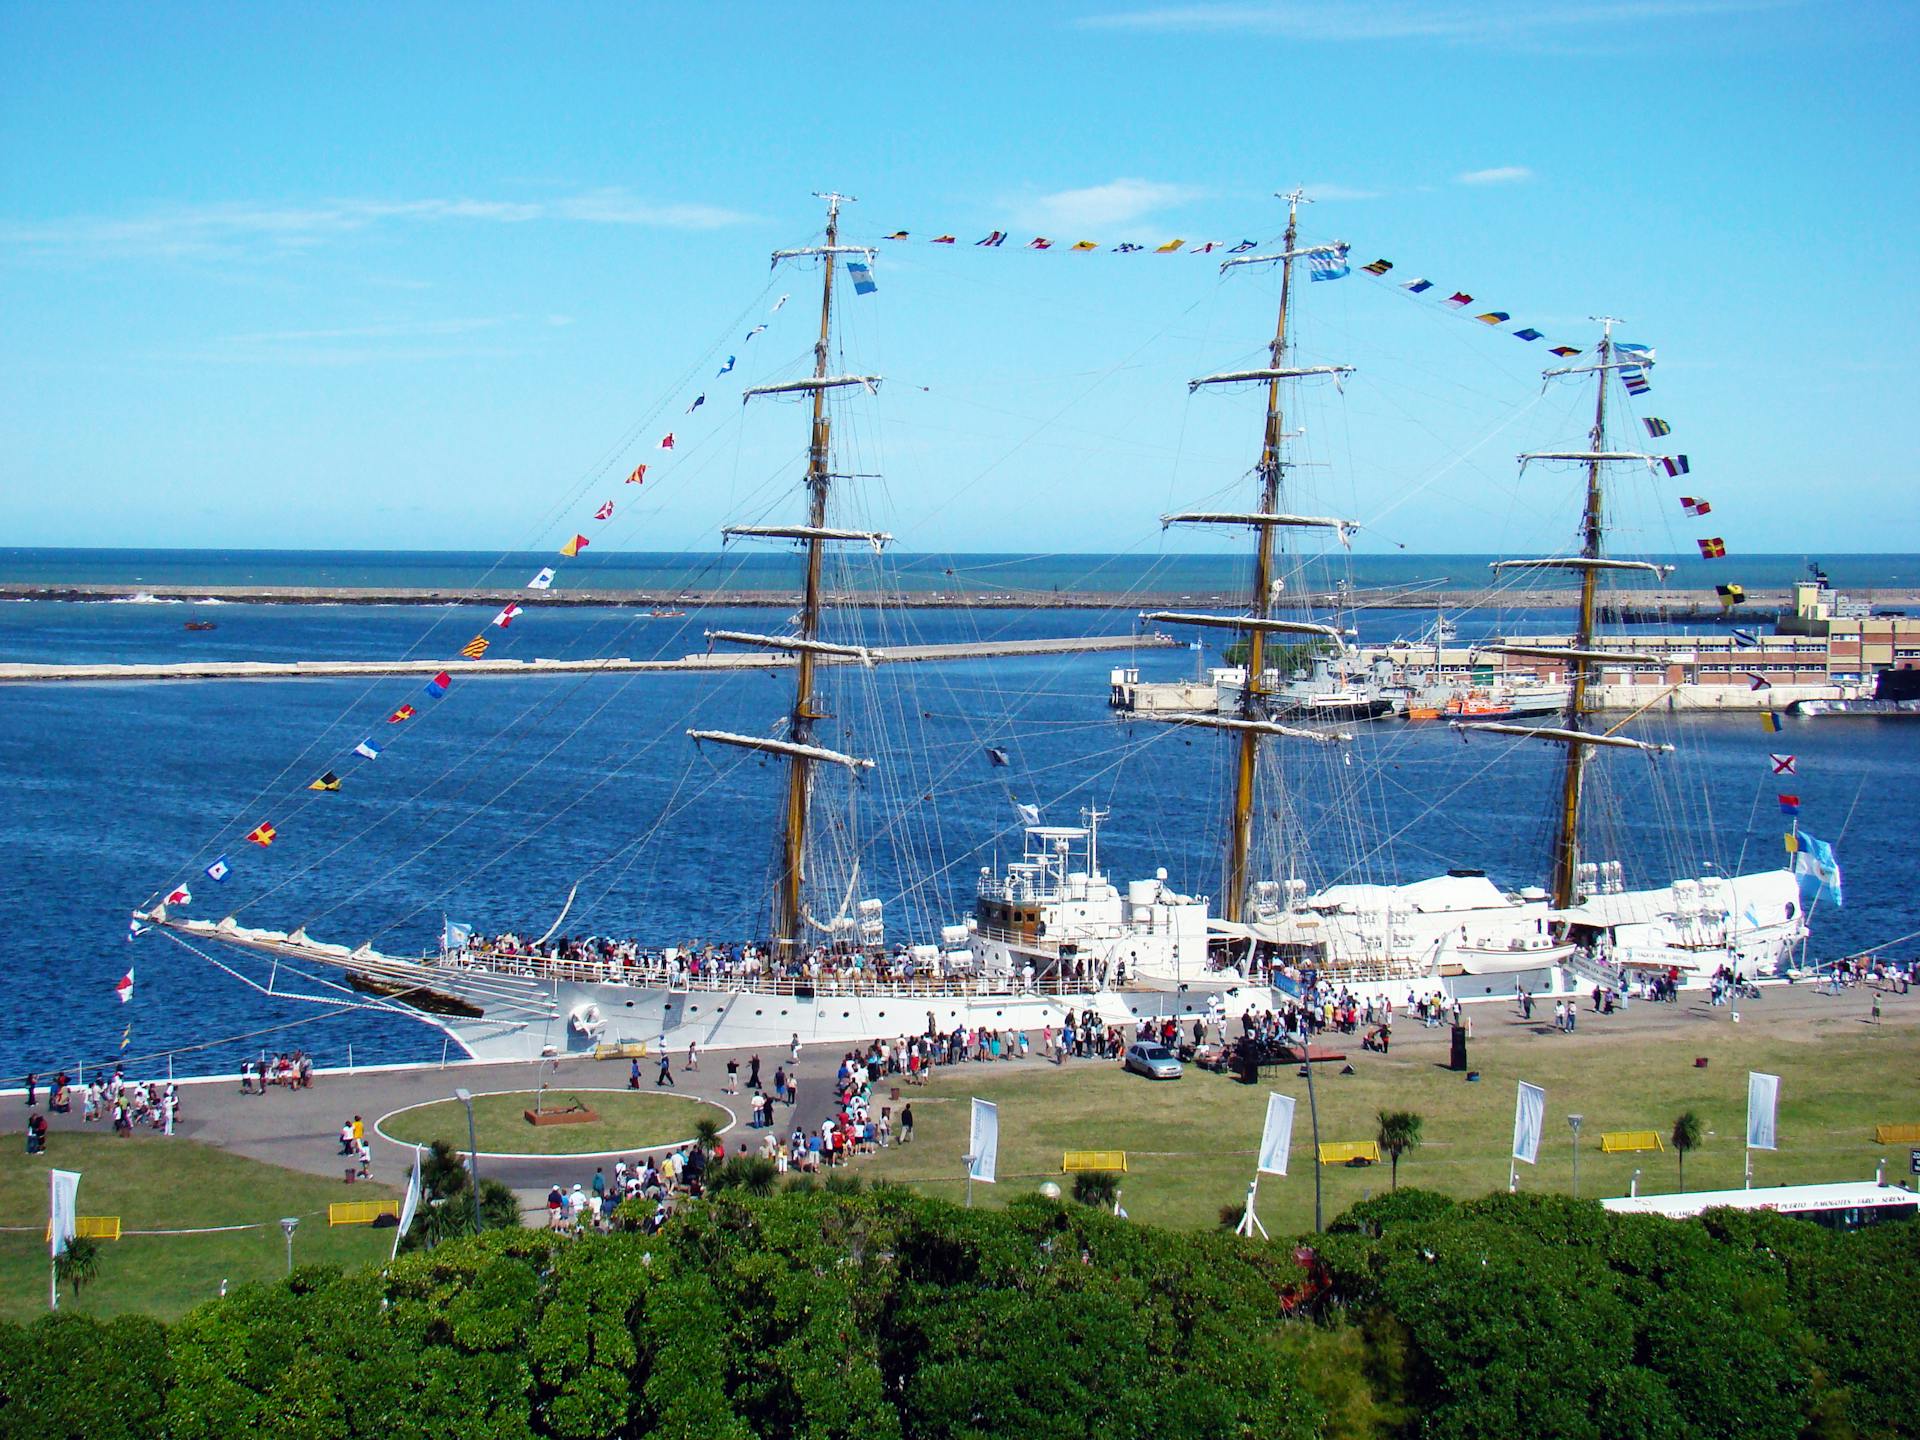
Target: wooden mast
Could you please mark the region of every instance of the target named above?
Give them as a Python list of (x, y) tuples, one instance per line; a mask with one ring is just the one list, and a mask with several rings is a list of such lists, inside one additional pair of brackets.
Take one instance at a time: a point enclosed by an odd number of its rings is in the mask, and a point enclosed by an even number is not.
[[(774, 903), (774, 943), (800, 944), (804, 922), (805, 848), (811, 780), (811, 758), (795, 752), (790, 756), (782, 845), (782, 859)], [(830, 431), (825, 386), (813, 389), (810, 444), (806, 480), (809, 501), (807, 527), (816, 531), (825, 529), (831, 477), (829, 467)], [(829, 373), (829, 347), (840, 203), (849, 198), (830, 192), (820, 197), (828, 202), (819, 329), (815, 349), (815, 381), (825, 380)], [(815, 721), (823, 718), (814, 701), (816, 652), (802, 647), (797, 656), (795, 697), (789, 720), (788, 739), (798, 745), (811, 745)], [(818, 639), (825, 540), (816, 533), (807, 539), (805, 585), (797, 636), (806, 642)]]
[[(1578, 861), (1578, 825), (1583, 774), (1589, 746), (1571, 742), (1566, 747), (1560, 808), (1553, 851), (1551, 902), (1556, 909), (1568, 909), (1577, 902), (1575, 880)], [(1601, 559), (1603, 531), (1602, 461), (1598, 456), (1606, 451), (1607, 380), (1612, 357), (1611, 318), (1606, 318), (1599, 346), (1594, 422), (1590, 434), (1590, 449), (1596, 456), (1588, 461), (1582, 556), (1589, 561)], [(1583, 730), (1588, 708), (1587, 701), (1594, 643), (1597, 589), (1601, 567), (1589, 566), (1582, 569), (1580, 601), (1568, 699), (1564, 715), (1564, 729), (1577, 734)]]
[[(1223, 885), (1222, 918), (1231, 923), (1243, 923), (1249, 882), (1255, 793), (1261, 732), (1252, 728), (1238, 731), (1234, 782)], [(1259, 470), (1261, 489), (1259, 511), (1267, 515), (1279, 509), (1284, 467), (1280, 452), (1284, 436), (1280, 377), (1276, 374), (1268, 383), (1267, 409)], [(1283, 241), (1281, 292), (1274, 336), (1270, 346), (1271, 369), (1278, 371), (1283, 367), (1297, 227), (1297, 210), (1303, 194), (1298, 189), (1286, 195), (1290, 213)], [(1263, 719), (1265, 631), (1256, 624), (1247, 630), (1246, 677), (1241, 696), (1241, 719)], [(1259, 526), (1249, 616), (1263, 620), (1270, 615), (1274, 568), (1275, 528)]]

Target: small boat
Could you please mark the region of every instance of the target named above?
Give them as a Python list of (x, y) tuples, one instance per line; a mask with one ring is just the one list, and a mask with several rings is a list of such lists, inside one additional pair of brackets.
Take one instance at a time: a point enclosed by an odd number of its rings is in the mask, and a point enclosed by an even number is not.
[(686, 618), (687, 611), (679, 609), (669, 609), (655, 608), (648, 612), (649, 618), (662, 619), (677, 619)]
[(206, 620), (192, 620), (184, 623), (184, 630), (191, 632), (205, 632), (217, 629), (217, 622)]

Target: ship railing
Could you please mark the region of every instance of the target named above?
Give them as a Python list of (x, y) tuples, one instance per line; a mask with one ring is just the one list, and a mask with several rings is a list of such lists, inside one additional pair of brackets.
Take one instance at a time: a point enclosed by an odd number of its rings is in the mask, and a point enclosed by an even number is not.
[(754, 994), (794, 998), (836, 997), (911, 998), (917, 996), (959, 998), (1029, 994), (1059, 995), (1084, 993), (1087, 984), (1058, 975), (1035, 976), (1030, 982), (1016, 976), (938, 975), (923, 972), (905, 975), (876, 974), (846, 970), (796, 976), (763, 971), (696, 973), (687, 967), (651, 960), (636, 963), (579, 961), (535, 956), (511, 956), (476, 953), (450, 959), (450, 963), (472, 969), (531, 978), (663, 988), (679, 994), (692, 992)]

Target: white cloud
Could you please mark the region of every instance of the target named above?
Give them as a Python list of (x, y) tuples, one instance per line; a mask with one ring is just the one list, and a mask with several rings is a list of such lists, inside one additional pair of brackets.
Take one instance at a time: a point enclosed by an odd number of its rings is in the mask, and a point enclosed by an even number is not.
[(1534, 173), (1529, 167), (1510, 165), (1465, 172), (1455, 177), (1457, 183), (1469, 185), (1492, 185), (1522, 183), (1534, 179)]
[(1621, 0), (1612, 4), (1545, 3), (1541, 0), (1484, 0), (1481, 4), (1427, 3), (1423, 0), (1351, 0), (1330, 4), (1323, 0), (1271, 0), (1267, 3), (1201, 0), (1195, 3), (1090, 15), (1077, 22), (1087, 28), (1165, 32), (1262, 34), (1297, 40), (1346, 41), (1417, 39), (1472, 43), (1536, 43), (1558, 32), (1599, 30), (1602, 26), (1724, 16), (1782, 8), (1798, 0)]
[(542, 202), (441, 197), (412, 200), (341, 198), (304, 205), (271, 205), (248, 202), (222, 202), (160, 209), (133, 216), (80, 216), (42, 221), (0, 221), (0, 248), (74, 258), (233, 258), (257, 251), (294, 252), (386, 224), (423, 223), (521, 224), (542, 221), (630, 225), (679, 230), (720, 228), (749, 218), (738, 212), (704, 204), (651, 202), (620, 188), (604, 188)]
[(1013, 202), (1020, 223), (1045, 230), (1124, 225), (1162, 210), (1201, 198), (1206, 192), (1195, 187), (1123, 177), (1104, 184), (1024, 198)]

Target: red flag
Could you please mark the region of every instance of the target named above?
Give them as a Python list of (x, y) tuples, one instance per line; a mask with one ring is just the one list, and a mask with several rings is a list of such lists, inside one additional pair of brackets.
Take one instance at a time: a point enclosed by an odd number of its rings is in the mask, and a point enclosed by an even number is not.
[(673, 450), (675, 443), (675, 439), (672, 432), (668, 432), (659, 442), (659, 448), (666, 450)]
[(404, 704), (387, 717), (387, 723), (400, 723), (412, 718), (416, 712), (412, 704)]
[(187, 887), (183, 886), (173, 890), (167, 896), (164, 903), (168, 905), (187, 905), (191, 903), (191, 894)]
[(596, 512), (594, 518), (599, 521), (610, 519), (614, 512), (614, 502), (608, 499)]
[(646, 464), (641, 464), (627, 477), (626, 484), (638, 484), (643, 483), (647, 468)]
[(116, 984), (114, 989), (120, 1003), (124, 1004), (130, 1001), (134, 986), (134, 971), (131, 967), (126, 973)]
[(513, 618), (521, 613), (521, 607), (513, 603), (509, 603), (497, 614), (492, 623), (500, 628), (509, 628)]
[(269, 822), (263, 822), (247, 835), (247, 840), (264, 848), (270, 846), (277, 837), (277, 829)]

